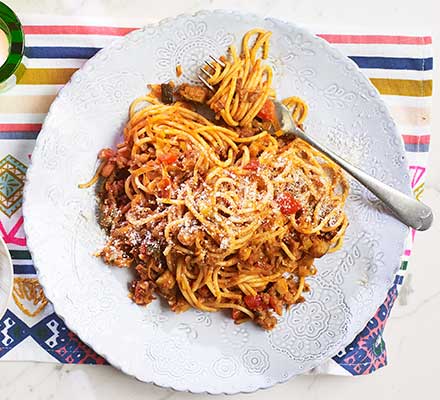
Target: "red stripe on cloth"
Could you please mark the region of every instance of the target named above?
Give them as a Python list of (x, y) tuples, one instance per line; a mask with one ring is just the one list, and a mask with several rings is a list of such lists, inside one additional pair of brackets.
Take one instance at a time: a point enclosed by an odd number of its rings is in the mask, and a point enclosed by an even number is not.
[(410, 249), (406, 249), (404, 252), (405, 257), (406, 256), (410, 256), (411, 254), (411, 250)]
[(429, 144), (430, 142), (430, 135), (423, 135), (419, 136), (411, 135), (402, 135), (403, 139), (405, 144)]
[(105, 35), (122, 36), (138, 28), (120, 27), (89, 26), (79, 26), (67, 25), (63, 26), (59, 25), (50, 25), (46, 26), (32, 25), (28, 25), (23, 27), (25, 34), (82, 34)]
[(37, 131), (41, 130), (42, 124), (0, 124), (0, 132), (7, 132), (26, 131)]
[(432, 44), (432, 38), (429, 36), (420, 37), (418, 36), (401, 36), (379, 35), (355, 35), (333, 34), (318, 34), (318, 36), (326, 40), (331, 43), (341, 44), (345, 43), (366, 44), (410, 44), (417, 45)]

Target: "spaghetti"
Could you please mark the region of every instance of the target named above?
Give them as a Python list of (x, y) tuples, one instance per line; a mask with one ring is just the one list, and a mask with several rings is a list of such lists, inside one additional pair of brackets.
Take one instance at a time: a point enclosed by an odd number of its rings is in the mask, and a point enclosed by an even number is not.
[[(230, 59), (222, 58), (223, 66), (218, 63), (212, 64), (210, 83), (216, 89), (214, 93), (205, 93), (203, 88), (186, 86), (173, 89), (176, 101), (165, 105), (161, 100), (161, 92), (170, 92), (170, 87), (152, 86), (152, 94), (136, 99), (131, 105), (122, 143), (118, 144), (116, 150), (103, 149), (98, 156), (102, 161), (96, 175), (86, 187), (104, 177), (100, 195), (100, 223), (108, 235), (107, 245), (98, 253), (106, 263), (120, 267), (133, 267), (138, 274), (130, 288), (130, 295), (137, 304), (146, 305), (158, 294), (166, 300), (173, 311), (180, 312), (192, 307), (204, 311), (229, 310), (236, 323), (252, 319), (265, 329), (272, 329), (277, 322), (275, 314), (281, 315), (283, 308), (304, 301), (303, 293), (309, 290), (306, 278), (316, 273), (313, 260), (339, 247), (348, 222), (343, 208), (348, 192), (348, 185), (340, 169), (321, 154), (299, 139), (292, 140), (269, 133), (277, 127), (273, 112), (271, 81), (272, 70), (261, 62), (268, 54), (270, 32), (257, 29), (244, 35), (241, 55), (232, 46)], [(293, 109), (294, 118), (300, 125), (307, 115), (307, 106), (299, 98), (288, 98), (285, 103)], [(210, 106), (224, 122), (215, 124), (194, 110), (193, 102), (202, 102)], [(254, 45), (248, 47), (254, 35)]]

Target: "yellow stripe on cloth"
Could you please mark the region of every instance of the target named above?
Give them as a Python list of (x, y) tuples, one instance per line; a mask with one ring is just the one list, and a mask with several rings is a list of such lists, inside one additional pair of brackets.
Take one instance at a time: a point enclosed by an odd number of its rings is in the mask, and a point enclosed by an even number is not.
[[(371, 83), (375, 86), (382, 95), (395, 95), (406, 96), (423, 97), (432, 96), (432, 80), (418, 80), (398, 79), (376, 78), (370, 78)], [(66, 84), (69, 80), (73, 73), (77, 71), (77, 68), (28, 68), (23, 75), (18, 84), (43, 84), (47, 85), (53, 84), (59, 85)]]
[(44, 114), (48, 112), (50, 106), (54, 99), (55, 99), (56, 95), (52, 95), (26, 96), (0, 96), (0, 114)]
[(414, 80), (396, 79), (374, 78), (370, 78), (371, 83), (375, 86), (382, 95), (391, 95), (406, 96), (423, 97), (432, 96), (432, 80)]
[(45, 68), (28, 68), (25, 72), (19, 82), (19, 84), (58, 84), (66, 84), (69, 80), (73, 73), (78, 70), (75, 68), (55, 68), (51, 69)]

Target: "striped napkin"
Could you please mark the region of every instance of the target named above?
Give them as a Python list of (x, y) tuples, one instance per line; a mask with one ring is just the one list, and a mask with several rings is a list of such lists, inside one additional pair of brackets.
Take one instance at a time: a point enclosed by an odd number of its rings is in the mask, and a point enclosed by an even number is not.
[[(106, 361), (81, 342), (54, 312), (39, 284), (31, 258), (26, 246), (21, 209), (23, 183), (35, 141), (49, 107), (57, 94), (73, 73), (98, 51), (117, 37), (125, 35), (136, 27), (123, 27), (69, 18), (39, 17), (22, 17), (26, 39), (26, 46), (23, 76), (16, 87), (0, 96), (0, 230), (8, 246), (14, 262), (14, 289), (7, 313), (0, 322), (0, 360), (25, 360), (67, 363), (91, 363), (102, 364)], [(342, 34), (323, 33), (319, 35), (352, 59), (381, 93), (402, 133), (409, 162), (413, 189), (417, 199), (422, 195), (425, 179), (430, 136), (430, 106), (432, 90), (432, 42), (429, 36)], [(368, 374), (385, 365), (387, 361), (385, 346), (382, 336), (387, 319), (403, 282), (414, 237), (413, 231), (407, 241), (400, 270), (386, 300), (365, 328), (348, 347), (312, 372), (345, 375)]]

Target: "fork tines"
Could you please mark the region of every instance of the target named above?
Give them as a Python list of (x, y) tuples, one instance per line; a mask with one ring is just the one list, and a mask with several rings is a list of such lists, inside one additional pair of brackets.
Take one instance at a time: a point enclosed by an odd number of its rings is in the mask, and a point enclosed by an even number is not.
[[(209, 83), (202, 75), (198, 74), (197, 76), (204, 85), (210, 89), (210, 90), (215, 91), (214, 87), (210, 84)], [(225, 64), (219, 59), (211, 55), (208, 56), (212, 59), (212, 60), (223, 68), (225, 67)], [(208, 70), (204, 68), (200, 68), (200, 71), (211, 79), (212, 75)], [(213, 70), (215, 70), (215, 66), (209, 61), (205, 60), (205, 64)]]
[[(199, 69), (210, 78), (212, 78), (213, 75), (206, 69), (203, 67)], [(209, 64), (211, 63), (205, 61), (206, 64), (213, 69), (214, 69), (212, 65), (213, 64)]]
[(215, 62), (221, 66), (223, 69), (225, 66), (225, 64), (219, 59), (211, 55), (209, 57)]
[(211, 68), (213, 70), (215, 70), (215, 66), (210, 62), (205, 60), (205, 64)]
[[(201, 82), (212, 91), (215, 91), (214, 87), (210, 84), (208, 83), (204, 77), (199, 74), (197, 75)], [(201, 69), (202, 71), (204, 70), (202, 69)]]

